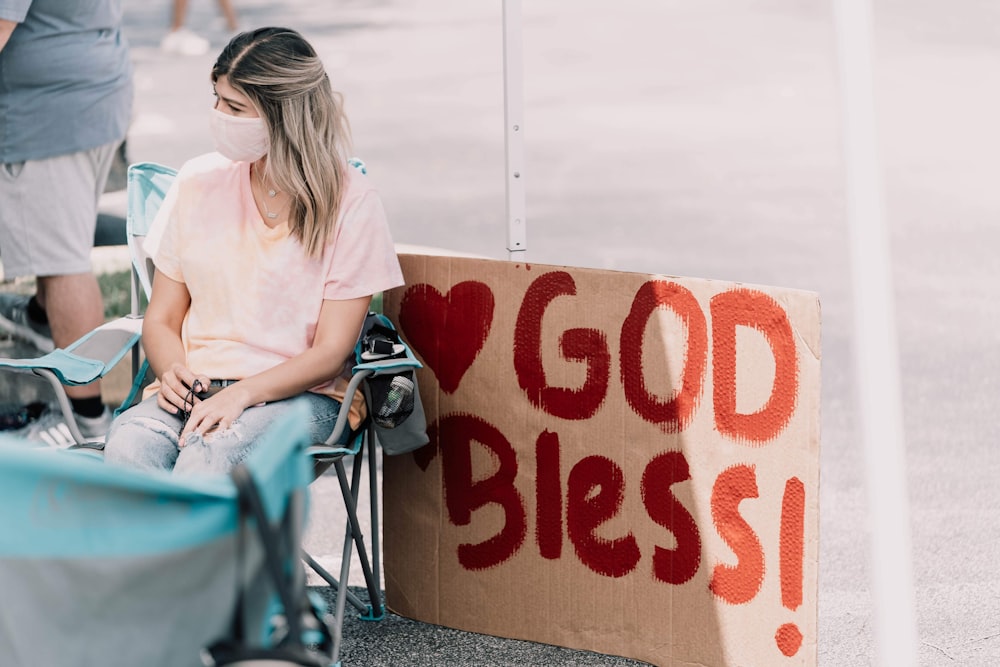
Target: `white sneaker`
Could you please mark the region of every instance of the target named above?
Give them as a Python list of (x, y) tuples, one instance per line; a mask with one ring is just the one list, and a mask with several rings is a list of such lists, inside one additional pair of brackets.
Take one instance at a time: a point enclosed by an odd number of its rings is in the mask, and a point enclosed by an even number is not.
[(208, 40), (185, 28), (180, 28), (170, 32), (162, 39), (160, 46), (161, 50), (167, 53), (190, 56), (195, 56), (202, 55), (208, 52), (210, 45)]
[[(65, 448), (77, 444), (60, 410), (49, 407), (34, 421), (22, 429), (10, 433), (23, 438), (43, 442), (52, 447)], [(103, 442), (112, 421), (112, 415), (106, 407), (99, 417), (87, 417), (80, 415), (74, 415), (77, 425), (86, 442)]]

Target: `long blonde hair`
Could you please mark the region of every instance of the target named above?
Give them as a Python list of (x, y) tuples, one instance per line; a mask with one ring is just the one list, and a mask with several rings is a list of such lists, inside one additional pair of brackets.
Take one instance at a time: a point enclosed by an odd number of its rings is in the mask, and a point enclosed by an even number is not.
[(292, 197), (289, 219), (291, 233), (299, 239), (310, 256), (319, 257), (332, 237), (340, 209), (347, 176), (347, 159), (350, 149), (350, 132), (340, 93), (333, 91), (324, 66), (311, 45), (298, 32), (286, 28), (269, 27), (241, 33), (232, 39), (219, 56), (211, 72), (213, 83), (225, 75), (231, 85), (251, 100), (269, 127), (270, 147), (267, 157), (265, 176)]

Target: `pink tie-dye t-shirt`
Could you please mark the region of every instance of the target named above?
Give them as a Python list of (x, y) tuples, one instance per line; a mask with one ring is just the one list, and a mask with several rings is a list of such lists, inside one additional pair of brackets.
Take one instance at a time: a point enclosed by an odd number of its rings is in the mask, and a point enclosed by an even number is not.
[[(233, 162), (214, 152), (188, 161), (179, 172), (147, 236), (145, 248), (162, 274), (186, 285), (192, 300), (181, 331), (189, 369), (212, 378), (239, 379), (257, 374), (299, 354), (312, 345), (323, 300), (344, 300), (371, 295), (404, 284), (381, 201), (371, 183), (356, 169), (349, 166), (335, 234), (319, 258), (310, 257), (285, 223), (269, 229), (258, 211), (251, 191), (249, 162)], [(342, 400), (347, 378), (342, 378), (312, 390)], [(351, 421), (356, 424), (361, 416), (355, 404)]]

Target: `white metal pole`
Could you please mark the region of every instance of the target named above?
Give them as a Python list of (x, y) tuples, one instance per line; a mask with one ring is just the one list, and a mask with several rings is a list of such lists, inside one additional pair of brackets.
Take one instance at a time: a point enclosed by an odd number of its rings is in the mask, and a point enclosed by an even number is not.
[(507, 248), (511, 260), (518, 259), (522, 261), (526, 258), (526, 224), (525, 211), (523, 121), (523, 75), (521, 17), (521, 0), (503, 0), (503, 29), (505, 157)]
[(916, 667), (918, 643), (913, 584), (909, 506), (907, 488), (901, 394), (888, 231), (883, 216), (881, 173), (877, 150), (872, 65), (871, 0), (834, 0), (844, 115), (847, 208), (852, 274), (856, 381), (859, 393), (872, 560), (871, 577), (875, 619), (874, 626), (877, 666)]

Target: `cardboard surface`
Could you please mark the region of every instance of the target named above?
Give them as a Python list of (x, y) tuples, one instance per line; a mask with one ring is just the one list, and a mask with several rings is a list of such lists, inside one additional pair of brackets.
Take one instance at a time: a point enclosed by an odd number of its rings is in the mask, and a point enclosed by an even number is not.
[(386, 602), (401, 615), (456, 628), (626, 656), (656, 664), (759, 667), (816, 664), (819, 446), (820, 313), (815, 293), (703, 280), (464, 258), (403, 255), (406, 286), (386, 294), (384, 309), (425, 365), (419, 380), (432, 443), (414, 453), (384, 459)]

